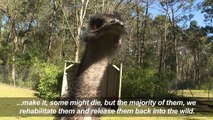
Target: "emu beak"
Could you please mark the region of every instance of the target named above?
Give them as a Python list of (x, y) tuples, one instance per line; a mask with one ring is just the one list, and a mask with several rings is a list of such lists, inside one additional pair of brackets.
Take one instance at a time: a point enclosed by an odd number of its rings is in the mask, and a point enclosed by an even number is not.
[(124, 26), (124, 23), (117, 19), (113, 19), (113, 20), (109, 22), (113, 24), (118, 24), (122, 26)]

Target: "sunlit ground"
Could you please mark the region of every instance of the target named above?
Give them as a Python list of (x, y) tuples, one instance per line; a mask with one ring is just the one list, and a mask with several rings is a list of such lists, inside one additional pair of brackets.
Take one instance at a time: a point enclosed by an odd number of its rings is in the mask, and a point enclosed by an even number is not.
[[(152, 117), (125, 117), (127, 116), (121, 117), (101, 117), (101, 120), (213, 120), (213, 113), (209, 113), (212, 114), (212, 117), (208, 117), (202, 116), (203, 117), (198, 116), (194, 117), (189, 116), (173, 117), (156, 117), (158, 116)], [(32, 90), (20, 88), (15, 88), (15, 87), (0, 83), (0, 97), (37, 97), (33, 95), (36, 93), (36, 92)], [(200, 90), (196, 90), (188, 91), (190, 90), (185, 90), (183, 91), (176, 91), (178, 95), (182, 96), (193, 97), (191, 96), (198, 97), (208, 97), (208, 91)], [(0, 117), (0, 120), (53, 120), (54, 118), (54, 116), (49, 116), (51, 117)], [(2, 108), (0, 111), (1, 112), (8, 112), (12, 113), (12, 111), (16, 111), (14, 110), (18, 108), (15, 108), (12, 103), (7, 103), (7, 101), (2, 101), (4, 102), (0, 102), (0, 108)], [(213, 92), (209, 93), (210, 97), (213, 97)], [(173, 90), (172, 92), (174, 92)]]

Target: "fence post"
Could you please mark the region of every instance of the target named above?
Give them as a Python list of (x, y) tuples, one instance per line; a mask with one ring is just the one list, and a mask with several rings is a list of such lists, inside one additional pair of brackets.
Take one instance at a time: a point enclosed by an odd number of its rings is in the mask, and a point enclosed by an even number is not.
[(66, 95), (66, 90), (68, 85), (67, 81), (68, 83), (67, 78), (67, 72), (66, 71), (67, 63), (65, 62), (64, 66), (64, 70), (62, 84), (61, 93), (61, 97), (65, 97)]
[(119, 95), (118, 96), (120, 100), (121, 97), (121, 93), (122, 81), (122, 68), (123, 66), (121, 62), (120, 66), (120, 70), (119, 83)]

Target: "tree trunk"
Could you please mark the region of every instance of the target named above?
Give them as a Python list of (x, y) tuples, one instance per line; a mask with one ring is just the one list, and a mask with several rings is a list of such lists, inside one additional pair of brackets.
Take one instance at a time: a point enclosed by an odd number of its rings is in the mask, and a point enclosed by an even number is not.
[(102, 0), (102, 7), (101, 12), (104, 12), (104, 7), (105, 9), (104, 5), (105, 7), (105, 0)]
[(146, 2), (145, 17), (143, 25), (144, 24), (143, 26), (142, 24), (143, 28), (142, 32), (141, 47), (141, 65), (144, 69), (143, 65), (144, 66), (145, 52), (145, 48), (146, 34), (147, 26), (148, 16), (149, 4), (149, 0), (146, 1)]
[[(50, 56), (51, 56), (50, 50), (51, 51), (51, 48), (52, 48), (52, 35), (51, 34), (52, 31), (51, 30), (49, 31), (50, 33), (48, 38), (48, 45), (47, 45), (47, 56), (46, 56), (46, 59), (48, 61), (50, 60)], [(50, 28), (51, 29), (51, 28)]]
[(165, 70), (166, 68), (166, 59), (167, 45), (167, 23), (168, 9), (168, 0), (166, 0), (166, 14), (164, 26), (164, 40), (161, 39), (160, 50), (160, 57), (159, 68), (159, 72), (161, 72)]
[(168, 28), (167, 24), (168, 10), (168, 0), (166, 0), (166, 13), (165, 22), (164, 35), (164, 39), (163, 46), (164, 44), (163, 57), (163, 70), (167, 69), (166, 68), (166, 63), (167, 55), (166, 57), (167, 49), (167, 26)]
[(17, 35), (16, 37), (15, 35), (13, 42), (12, 56), (12, 62), (11, 73), (11, 77), (13, 82), (14, 88), (16, 85), (16, 50), (18, 39)]
[(173, 6), (171, 9), (172, 11), (172, 19), (171, 24), (172, 22), (172, 28), (173, 40), (174, 44), (173, 42), (174, 46), (173, 50), (174, 52), (174, 57), (173, 55), (174, 59), (174, 63), (172, 64), (174, 64), (174, 68), (173, 69), (176, 75), (177, 80), (179, 80), (179, 66), (178, 53), (177, 46), (178, 48), (177, 43), (177, 35), (176, 28), (175, 13)]
[(137, 42), (136, 47), (136, 49), (137, 61), (139, 69), (141, 66), (141, 60), (142, 62), (141, 58), (142, 60), (141, 56), (142, 58), (141, 54), (142, 56), (141, 51), (141, 38), (139, 36), (139, 30), (140, 32), (139, 27), (139, 1), (137, 0), (136, 3), (136, 18), (137, 16), (136, 21), (136, 44)]
[(79, 45), (76, 45), (75, 48), (75, 61), (76, 63), (79, 62)]
[(2, 23), (0, 21), (0, 39), (2, 36), (2, 31), (1, 33)]

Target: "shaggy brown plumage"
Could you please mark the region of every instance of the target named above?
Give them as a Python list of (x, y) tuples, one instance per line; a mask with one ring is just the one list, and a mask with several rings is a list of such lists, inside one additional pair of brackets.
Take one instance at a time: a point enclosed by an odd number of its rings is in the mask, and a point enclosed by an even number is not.
[[(97, 14), (91, 17), (89, 23), (88, 30), (84, 33), (83, 38), (83, 39), (86, 43), (86, 47), (85, 52), (82, 58), (81, 63), (78, 70), (76, 75), (76, 79), (73, 84), (69, 92), (70, 92), (71, 97), (75, 99), (84, 99), (84, 98), (88, 99), (93, 98), (97, 99), (100, 98), (100, 91), (99, 89), (101, 84), (102, 78), (108, 65), (111, 56), (113, 56), (116, 52), (119, 47), (120, 49), (122, 35), (126, 32), (125, 31), (124, 25), (119, 14), (118, 13), (114, 13), (112, 14)], [(91, 113), (89, 116), (83, 115), (76, 115), (73, 117), (68, 119), (80, 120), (91, 119), (97, 119), (99, 118), (95, 115), (91, 115)], [(84, 109), (89, 108), (91, 109), (96, 108), (101, 106), (83, 106), (79, 107), (75, 106), (74, 109)]]

